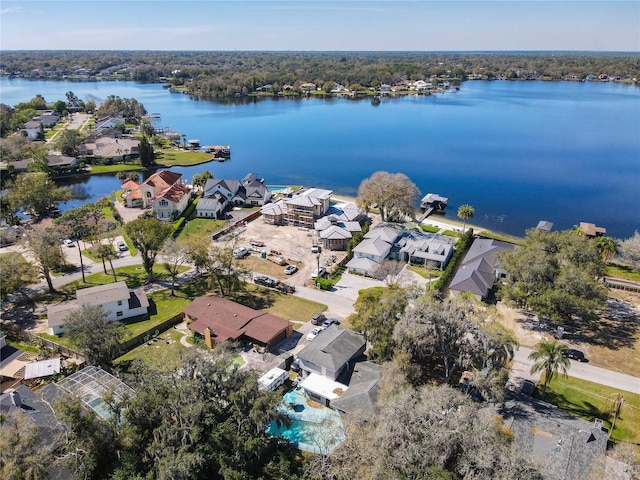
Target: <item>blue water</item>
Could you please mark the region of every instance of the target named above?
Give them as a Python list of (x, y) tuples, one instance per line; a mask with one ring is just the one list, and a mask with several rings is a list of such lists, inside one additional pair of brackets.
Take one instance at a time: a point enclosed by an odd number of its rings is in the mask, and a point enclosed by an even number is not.
[(267, 433), (273, 436), (277, 436), (287, 439), (298, 449), (316, 453), (325, 453), (330, 452), (346, 439), (342, 420), (337, 412), (327, 407), (309, 406), (306, 397), (296, 390), (288, 392), (283, 396), (283, 403), (277, 408), (290, 418), (290, 426), (278, 425), (274, 420), (267, 426)]
[[(554, 222), (556, 229), (567, 229), (585, 220), (607, 228), (608, 235), (624, 239), (640, 228), (640, 88), (614, 83), (535, 82), (465, 82), (458, 93), (383, 99), (376, 107), (369, 100), (329, 99), (254, 99), (228, 102), (196, 100), (185, 94), (171, 94), (160, 86), (130, 82), (54, 82), (1, 79), (0, 101), (12, 105), (41, 93), (47, 101), (61, 100), (69, 89), (84, 99), (89, 93), (103, 99), (111, 94), (140, 100), (150, 113), (161, 113), (160, 124), (200, 140), (202, 144), (231, 144), (232, 161), (179, 169), (187, 178), (207, 168), (218, 178), (242, 178), (247, 172), (256, 172), (270, 184), (300, 184), (332, 189), (337, 193), (355, 196), (360, 182), (377, 170), (405, 173), (424, 194), (434, 192), (450, 198), (447, 216), (454, 216), (458, 206), (465, 203), (475, 206), (474, 224), (519, 236), (542, 219)], [(95, 199), (116, 189), (119, 184), (112, 176), (83, 179), (81, 183)]]

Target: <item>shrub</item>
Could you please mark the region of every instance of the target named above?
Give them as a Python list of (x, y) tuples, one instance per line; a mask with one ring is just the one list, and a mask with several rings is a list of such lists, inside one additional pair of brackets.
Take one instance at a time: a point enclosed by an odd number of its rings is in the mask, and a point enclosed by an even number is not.
[(458, 264), (469, 248), (473, 240), (473, 229), (469, 228), (458, 242), (454, 253), (439, 279), (432, 284), (432, 288), (436, 291), (441, 291), (448, 285), (453, 274), (456, 270)]

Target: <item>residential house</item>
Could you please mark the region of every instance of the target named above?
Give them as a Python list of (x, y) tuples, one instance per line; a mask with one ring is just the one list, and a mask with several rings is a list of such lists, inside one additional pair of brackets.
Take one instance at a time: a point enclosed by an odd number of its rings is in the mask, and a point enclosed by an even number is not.
[(308, 397), (327, 406), (349, 388), (347, 384), (354, 366), (358, 360), (362, 358), (366, 347), (366, 341), (363, 335), (334, 324), (325, 329), (311, 342), (306, 345), (296, 356), (295, 362), (300, 369), (300, 374), (304, 381), (299, 384), (305, 390)]
[(497, 256), (499, 252), (515, 248), (515, 245), (505, 242), (492, 239), (480, 239), (476, 238), (473, 242), (470, 248), (463, 259), (457, 271), (450, 284), (449, 290), (455, 295), (465, 292), (472, 294), (479, 300), (486, 299), (498, 279), (506, 276), (506, 272), (499, 267)]
[(126, 207), (142, 207), (142, 199), (140, 187), (140, 183), (130, 179), (128, 179), (121, 185), (121, 190), (123, 190), (122, 197), (125, 202)]
[(101, 136), (90, 140), (86, 140), (80, 147), (80, 156), (86, 157), (105, 158), (112, 158), (122, 160), (125, 156), (132, 157), (138, 156), (139, 139), (127, 138), (114, 138), (106, 136)]
[(309, 82), (305, 82), (300, 84), (300, 89), (303, 91), (315, 91), (317, 87), (316, 88), (316, 84)]
[(41, 122), (37, 120), (32, 120), (25, 123), (23, 130), (25, 134), (29, 139), (33, 141), (38, 140), (44, 140), (44, 128)]
[(151, 200), (151, 207), (154, 214), (159, 220), (166, 221), (172, 221), (177, 219), (184, 211), (187, 207), (191, 198), (191, 188), (185, 185), (173, 184), (164, 190)]
[(37, 120), (42, 124), (44, 128), (50, 128), (56, 125), (60, 120), (60, 116), (52, 112), (46, 113), (37, 117)]
[(184, 184), (181, 180), (182, 174), (169, 171), (170, 170), (163, 170), (153, 174), (139, 186), (143, 209), (144, 208), (150, 207), (154, 199), (164, 191), (176, 183), (180, 184)]
[(314, 229), (318, 232), (322, 247), (327, 250), (340, 251), (347, 250), (348, 244), (356, 233), (362, 230), (360, 222), (364, 217), (361, 211), (352, 203), (345, 203), (331, 206), (326, 215), (315, 222)]
[(106, 321), (123, 320), (129, 318), (148, 314), (149, 301), (143, 290), (130, 290), (124, 281), (119, 282), (81, 289), (76, 291), (77, 300), (52, 305), (47, 309), (48, 327), (50, 335), (58, 335), (64, 332), (64, 322), (69, 315), (84, 305), (91, 306), (101, 306), (107, 315)]
[(248, 341), (265, 351), (271, 351), (278, 343), (291, 335), (293, 331), (293, 326), (291, 322), (261, 310), (255, 310), (224, 298), (213, 296), (201, 296), (193, 300), (184, 310), (185, 318), (189, 329), (203, 337), (206, 344), (209, 348), (213, 348), (216, 344), (228, 341)]
[[(522, 397), (515, 400), (510, 400), (499, 406), (496, 413), (502, 417), (505, 426), (513, 435), (514, 446), (526, 455), (529, 455), (540, 464), (543, 476), (546, 480), (570, 480), (588, 478), (592, 468), (597, 465), (605, 469), (605, 452), (607, 448), (608, 434), (598, 423), (580, 419), (559, 411), (557, 407), (529, 397)], [(604, 478), (613, 478), (604, 474)]]
[(56, 173), (60, 174), (65, 173), (69, 173), (78, 169), (78, 160), (77, 158), (64, 155), (48, 155), (48, 166)]
[(205, 185), (203, 196), (196, 207), (197, 216), (203, 218), (220, 218), (225, 210), (231, 206), (245, 207), (246, 206), (262, 206), (271, 199), (271, 193), (264, 184), (264, 180), (258, 178), (256, 173), (249, 173), (241, 181), (225, 179), (208, 179)]
[(110, 116), (112, 117), (105, 117), (96, 121), (95, 126), (95, 130), (98, 131), (109, 129), (115, 129), (120, 130), (118, 129), (126, 124), (126, 119), (123, 117), (116, 117)]
[(407, 230), (398, 224), (390, 223), (383, 223), (377, 225), (366, 234), (362, 242), (353, 249), (353, 258), (345, 265), (350, 272), (365, 275), (373, 275), (375, 271), (385, 259), (397, 260), (421, 265), (432, 264), (443, 270), (452, 256), (456, 239), (438, 234), (426, 233), (418, 229)]
[(379, 394), (379, 382), (382, 376), (382, 367), (374, 362), (368, 361), (364, 361), (355, 363), (348, 384), (348, 389), (331, 403), (332, 408), (342, 413), (351, 414), (360, 414), (371, 415), (375, 413)]
[(391, 86), (387, 84), (381, 84), (380, 88), (379, 89), (380, 93), (390, 93), (391, 91)]
[(313, 228), (315, 221), (325, 215), (329, 209), (332, 191), (315, 188), (306, 188), (293, 193), (289, 197), (283, 198), (272, 204), (266, 205), (261, 209), (261, 213), (266, 223), (277, 225), (288, 225), (309, 228)]

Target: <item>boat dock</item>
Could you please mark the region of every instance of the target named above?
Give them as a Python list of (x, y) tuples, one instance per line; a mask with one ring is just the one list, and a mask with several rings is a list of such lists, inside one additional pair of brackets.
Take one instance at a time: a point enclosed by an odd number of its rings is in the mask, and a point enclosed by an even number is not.
[(230, 145), (209, 145), (202, 147), (203, 151), (208, 153), (212, 153), (214, 159), (230, 159)]
[(427, 218), (431, 214), (435, 211), (444, 211), (446, 207), (448, 202), (448, 198), (440, 196), (439, 194), (432, 193), (428, 193), (421, 201), (421, 209), (425, 210), (421, 217), (420, 217), (418, 221), (421, 222)]

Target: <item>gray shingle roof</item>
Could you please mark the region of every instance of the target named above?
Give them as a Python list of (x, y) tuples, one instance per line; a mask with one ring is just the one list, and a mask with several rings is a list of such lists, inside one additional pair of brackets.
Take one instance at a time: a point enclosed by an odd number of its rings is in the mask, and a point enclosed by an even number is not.
[(364, 336), (353, 331), (338, 326), (334, 324), (327, 328), (322, 334), (317, 336), (314, 341), (309, 343), (298, 353), (297, 357), (308, 362), (321, 366), (333, 371), (337, 371), (348, 362), (361, 354), (366, 344)]

